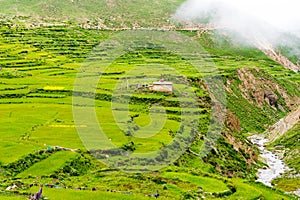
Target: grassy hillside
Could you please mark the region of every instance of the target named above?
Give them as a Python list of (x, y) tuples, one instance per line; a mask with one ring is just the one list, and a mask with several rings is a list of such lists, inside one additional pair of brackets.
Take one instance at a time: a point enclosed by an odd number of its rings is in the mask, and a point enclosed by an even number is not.
[[(133, 68), (147, 63), (147, 77), (149, 82), (159, 79), (162, 73), (166, 79), (172, 77), (170, 71), (164, 74), (158, 66), (168, 65), (185, 75), (197, 97), (201, 119), (197, 129), (197, 133), (189, 150), (178, 160), (162, 170), (145, 173), (127, 173), (110, 168), (99, 162), (87, 152), (77, 133), (72, 111), (72, 96), (74, 80), (81, 65), (95, 46), (100, 42), (112, 36), (116, 32), (84, 29), (74, 26), (52, 26), (41, 28), (10, 27), (8, 23), (2, 23), (0, 31), (0, 97), (0, 113), (3, 117), (0, 121), (0, 150), (2, 154), (0, 161), (0, 178), (5, 180), (0, 186), (1, 191), (14, 184), (18, 186), (16, 199), (24, 197), (38, 190), (38, 185), (43, 184), (45, 188), (44, 195), (52, 199), (73, 199), (74, 196), (79, 199), (106, 197), (112, 199), (149, 199), (146, 195), (153, 195), (158, 190), (162, 199), (194, 199), (198, 197), (234, 199), (245, 197), (249, 199), (294, 199), (292, 197), (254, 182), (255, 170), (260, 164), (257, 159), (258, 153), (255, 147), (245, 138), (249, 132), (262, 132), (271, 124), (287, 113), (292, 106), (289, 102), (300, 96), (299, 86), (296, 82), (298, 75), (287, 70), (269, 59), (256, 49), (236, 46), (225, 38), (212, 32), (199, 35), (195, 32), (179, 32), (195, 39), (208, 51), (203, 56), (212, 58), (219, 70), (226, 89), (228, 110), (224, 129), (214, 149), (202, 159), (197, 156), (203, 143), (207, 142), (207, 127), (211, 119), (211, 99), (201, 75), (192, 70), (190, 64), (176, 55), (163, 50), (147, 48), (128, 53), (117, 59), (104, 74), (96, 89), (96, 110), (97, 118), (106, 134), (116, 146), (123, 148), (135, 147), (130, 150), (139, 153), (146, 153), (158, 149), (172, 141), (174, 135), (179, 134), (181, 109), (175, 97), (169, 94), (149, 91), (141, 91), (133, 93), (129, 110), (135, 124), (145, 126), (150, 123), (149, 106), (158, 102), (165, 107), (167, 118), (163, 128), (155, 135), (146, 139), (130, 136), (116, 125), (112, 112), (111, 101), (112, 92), (120, 79)], [(278, 97), (277, 107), (269, 104), (263, 97), (264, 90), (272, 90)], [(49, 147), (59, 146), (63, 148), (80, 149), (76, 152), (49, 150)], [(12, 193), (6, 192), (0, 194), (3, 198), (10, 198)], [(134, 128), (125, 123), (129, 132), (134, 133)], [(216, 41), (221, 38), (224, 42), (219, 46)], [(53, 188), (47, 187), (53, 183)], [(85, 123), (79, 125), (84, 128)], [(93, 187), (97, 191), (91, 191)], [(279, 109), (279, 104), (283, 109)]]
[(283, 54), (289, 58), (289, 60), (298, 65), (299, 65), (299, 57), (300, 53), (299, 48), (299, 37), (295, 35), (286, 33), (287, 34), (282, 34), (278, 42), (278, 48)]
[(72, 21), (89, 24), (96, 26), (114, 28), (122, 27), (120, 28), (145, 27), (161, 27), (165, 25), (170, 25), (169, 21), (171, 14), (175, 12), (177, 8), (184, 0), (148, 0), (144, 1), (128, 0), (68, 0), (64, 1), (54, 0), (41, 0), (43, 1), (27, 0), (18, 1), (12, 0), (1, 0), (0, 3), (1, 4), (0, 13), (5, 14), (8, 16), (31, 16), (32, 18), (26, 20), (28, 21), (32, 20), (37, 22), (47, 20), (60, 21)]

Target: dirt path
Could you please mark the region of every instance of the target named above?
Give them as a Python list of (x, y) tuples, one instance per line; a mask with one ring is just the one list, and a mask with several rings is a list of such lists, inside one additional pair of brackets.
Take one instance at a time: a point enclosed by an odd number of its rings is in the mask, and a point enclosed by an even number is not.
[(300, 67), (292, 62), (286, 57), (278, 51), (275, 50), (271, 44), (266, 41), (264, 41), (260, 39), (256, 39), (255, 46), (259, 49), (266, 55), (273, 60), (282, 65), (286, 68), (291, 70), (295, 72), (299, 72), (300, 71)]
[(267, 139), (271, 142), (273, 142), (277, 139), (283, 135), (297, 124), (300, 120), (300, 107), (299, 107), (293, 111), (284, 118), (280, 120), (268, 129), (265, 133), (267, 135)]

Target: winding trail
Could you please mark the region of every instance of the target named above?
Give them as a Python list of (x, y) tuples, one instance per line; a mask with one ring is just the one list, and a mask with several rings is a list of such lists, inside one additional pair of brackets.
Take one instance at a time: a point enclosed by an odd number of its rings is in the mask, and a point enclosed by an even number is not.
[(300, 120), (300, 106), (294, 110), (290, 113), (284, 118), (281, 119), (267, 130), (265, 133), (267, 136), (268, 140), (270, 140), (270, 142), (274, 142), (274, 141), (282, 136), (288, 131), (296, 125)]
[(297, 65), (292, 62), (279, 51), (275, 49), (271, 43), (266, 40), (262, 40), (262, 38), (258, 38), (257, 36), (255, 43), (254, 41), (255, 46), (259, 49), (267, 56), (271, 59), (280, 64), (285, 68), (289, 69), (295, 72), (299, 72), (300, 70), (300, 66)]

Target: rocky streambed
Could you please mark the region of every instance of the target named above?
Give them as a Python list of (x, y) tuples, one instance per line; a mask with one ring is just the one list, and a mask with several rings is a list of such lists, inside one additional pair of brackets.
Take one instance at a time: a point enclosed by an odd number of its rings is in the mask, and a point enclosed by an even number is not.
[(281, 158), (279, 158), (279, 156), (272, 152), (266, 149), (265, 145), (269, 142), (268, 139), (265, 138), (261, 136), (255, 135), (253, 135), (249, 137), (249, 138), (253, 144), (257, 145), (259, 150), (261, 154), (260, 155), (263, 160), (267, 165), (262, 168), (258, 170), (258, 177), (257, 181), (264, 183), (264, 184), (272, 187), (272, 186), (271, 182), (285, 172), (289, 170), (289, 169), (285, 164)]

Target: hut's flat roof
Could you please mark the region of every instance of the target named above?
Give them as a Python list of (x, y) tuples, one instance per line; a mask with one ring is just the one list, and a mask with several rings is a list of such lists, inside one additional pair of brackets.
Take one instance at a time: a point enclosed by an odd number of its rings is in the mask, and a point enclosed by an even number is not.
[(164, 82), (160, 81), (158, 82), (153, 82), (153, 85), (171, 85), (174, 83), (170, 82), (162, 81)]

